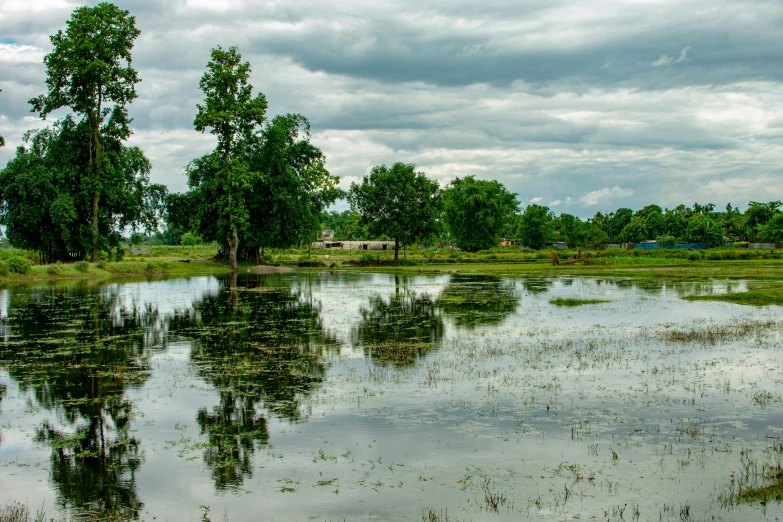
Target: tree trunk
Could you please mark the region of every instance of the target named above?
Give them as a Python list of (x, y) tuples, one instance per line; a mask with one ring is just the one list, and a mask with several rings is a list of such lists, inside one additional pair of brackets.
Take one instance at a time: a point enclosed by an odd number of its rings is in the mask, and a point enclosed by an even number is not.
[(91, 242), (92, 249), (91, 262), (97, 263), (99, 260), (99, 225), (98, 221), (99, 207), (99, 191), (96, 190), (93, 195), (91, 208), (92, 212), (92, 244)]
[(229, 238), (229, 267), (232, 271), (236, 271), (238, 268), (237, 261), (238, 239), (238, 234), (236, 226), (232, 226), (231, 235)]
[(394, 258), (395, 265), (398, 261), (399, 243), (399, 239), (397, 238), (395, 238)]
[[(91, 225), (92, 239), (91, 243), (92, 251), (91, 258), (93, 262), (99, 262), (99, 199), (100, 193), (99, 184), (100, 180), (101, 150), (99, 136), (100, 128), (98, 119), (99, 115), (93, 115), (92, 119), (93, 131), (93, 148), (95, 152), (93, 159), (93, 173), (95, 186), (91, 206)], [(100, 112), (100, 103), (97, 108)]]

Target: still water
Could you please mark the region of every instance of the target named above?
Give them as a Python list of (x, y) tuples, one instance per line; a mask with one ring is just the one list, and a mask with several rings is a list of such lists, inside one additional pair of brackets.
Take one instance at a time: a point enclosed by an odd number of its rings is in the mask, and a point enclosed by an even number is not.
[[(346, 272), (240, 276), (238, 282), (211, 277), (112, 284), (17, 287), (0, 290), (0, 502), (19, 501), (56, 515), (87, 519), (202, 520), (207, 505), (211, 520), (468, 520), (775, 520), (783, 514), (779, 505), (726, 507), (734, 481), (751, 455), (763, 469), (783, 435), (782, 309), (682, 300), (681, 296), (745, 290), (744, 281), (678, 282), (596, 278), (516, 279), (457, 275), (415, 276)], [(549, 302), (559, 297), (607, 301), (576, 307), (558, 307)]]

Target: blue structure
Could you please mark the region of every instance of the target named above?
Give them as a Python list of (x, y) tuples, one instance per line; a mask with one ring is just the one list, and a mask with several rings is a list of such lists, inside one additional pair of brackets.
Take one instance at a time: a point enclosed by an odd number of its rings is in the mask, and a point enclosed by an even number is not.
[(663, 246), (656, 243), (634, 243), (634, 249), (647, 250), (667, 249), (672, 248), (678, 248), (696, 250), (706, 249), (710, 246), (706, 243), (676, 243), (674, 246), (670, 247)]

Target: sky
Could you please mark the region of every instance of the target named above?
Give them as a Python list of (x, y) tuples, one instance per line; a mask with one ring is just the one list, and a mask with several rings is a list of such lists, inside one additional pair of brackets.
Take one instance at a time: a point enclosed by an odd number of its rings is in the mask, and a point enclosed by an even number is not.
[[(134, 133), (130, 142), (141, 147), (153, 163), (151, 178), (177, 192), (188, 190), (183, 167), (215, 146), (215, 137), (195, 131), (193, 121), (202, 94), (197, 87), (212, 48), (236, 46), (252, 67), (252, 85), (267, 96), (270, 115), (293, 112), (306, 116), (312, 125), (312, 141), (324, 151), (330, 172), (339, 175), (344, 189), (380, 164), (410, 163), (445, 186), (454, 178), (468, 176), (502, 182), (525, 205), (536, 203), (583, 217), (624, 207), (636, 209), (653, 202), (665, 207), (696, 202), (745, 207), (748, 201), (783, 199), (783, 4), (780, 0), (620, 0), (374, 1), (127, 0), (115, 2), (135, 16), (141, 34), (133, 51), (133, 64), (141, 76), (137, 99), (129, 106)], [(45, 93), (43, 57), (52, 49), (48, 36), (63, 28), (74, 8), (85, 4), (68, 0), (3, 0), (0, 10), (0, 129), (8, 144), (0, 152), (0, 167), (11, 158), (25, 131), (48, 125), (31, 113), (27, 99)]]

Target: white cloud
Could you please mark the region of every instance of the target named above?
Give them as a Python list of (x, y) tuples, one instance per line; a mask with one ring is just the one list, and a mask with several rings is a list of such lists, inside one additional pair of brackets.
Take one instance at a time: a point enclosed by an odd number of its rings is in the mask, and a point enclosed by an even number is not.
[(559, 199), (552, 201), (549, 202), (548, 206), (551, 207), (556, 207), (561, 205), (562, 203), (563, 202)]
[(631, 189), (627, 189), (617, 186), (612, 187), (604, 187), (604, 188), (592, 191), (580, 197), (579, 202), (586, 206), (595, 206), (599, 204), (605, 204), (612, 203), (622, 198), (626, 198), (634, 195), (634, 191)]
[(536, 204), (544, 200), (543, 199), (543, 198), (539, 196), (540, 197), (535, 197), (530, 200), (530, 201), (532, 204)]
[(662, 55), (656, 60), (651, 64), (656, 67), (664, 65), (668, 65), (674, 63), (682, 63), (688, 60), (688, 54), (691, 47), (687, 46), (688, 47), (683, 48), (678, 58), (674, 58), (667, 55)]

